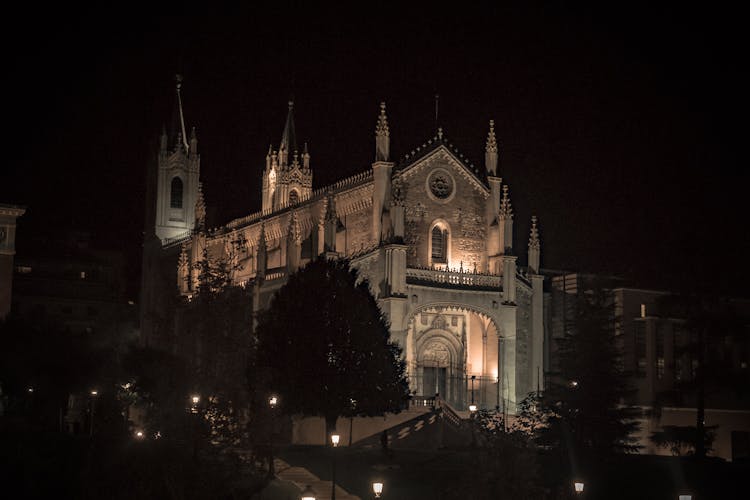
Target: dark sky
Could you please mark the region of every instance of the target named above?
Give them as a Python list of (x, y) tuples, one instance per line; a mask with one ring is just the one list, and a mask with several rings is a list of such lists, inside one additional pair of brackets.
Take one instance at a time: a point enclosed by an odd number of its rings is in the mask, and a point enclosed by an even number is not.
[(372, 2), (351, 10), (332, 6), (321, 11), (291, 3), (273, 10), (200, 11), (175, 3), (166, 10), (69, 10), (18, 13), (14, 30), (3, 32), (6, 98), (3, 107), (6, 163), (0, 174), (0, 201), (29, 207), (19, 226), (19, 252), (29, 252), (53, 233), (73, 228), (88, 230), (100, 245), (126, 251), (132, 276), (138, 276), (143, 223), (145, 168), (173, 104), (173, 74), (183, 73), (186, 121), (198, 130), (204, 190), (219, 223), (259, 209), (260, 174), (268, 144), (279, 142), (289, 96), (294, 95), (298, 141), (309, 141), (315, 187), (368, 168), (374, 152), (373, 132), (380, 100), (387, 100), (393, 151), (398, 158), (435, 134), (434, 95), (440, 93), (440, 122), (451, 141), (481, 168), (488, 120), (494, 117), (501, 146), (501, 174), (509, 185), (516, 214), (516, 243), (524, 254), (531, 214), (540, 217), (543, 267), (624, 273), (641, 286), (689, 287), (747, 296), (748, 273), (743, 259), (750, 251), (744, 205), (746, 160), (740, 165), (741, 144), (746, 144), (747, 86), (739, 12), (627, 5), (590, 8), (559, 2), (542, 7), (504, 8), (494, 4), (465, 11), (437, 8), (435, 3), (408, 8)]

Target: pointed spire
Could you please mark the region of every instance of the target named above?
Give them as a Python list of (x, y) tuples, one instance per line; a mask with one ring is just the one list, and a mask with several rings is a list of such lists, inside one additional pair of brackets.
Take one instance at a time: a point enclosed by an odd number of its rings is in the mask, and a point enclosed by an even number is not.
[(160, 151), (164, 152), (165, 151), (167, 150), (168, 146), (168, 137), (165, 125), (162, 125), (162, 130), (160, 138)]
[(294, 117), (293, 110), (294, 104), (291, 99), (288, 103), (288, 112), (286, 121), (282, 136), (279, 151), (281, 157), (282, 153), (284, 158), (280, 158), (280, 165), (287, 165), (289, 151), (297, 151), (296, 135), (294, 123)]
[(540, 257), (540, 242), (537, 224), (537, 217), (532, 215), (532, 223), (530, 233), (528, 249), (528, 266), (530, 271), (535, 274), (539, 273)]
[(296, 244), (301, 244), (301, 230), (296, 210), (293, 210), (290, 219), (288, 234), (290, 239)]
[(205, 230), (206, 207), (203, 194), (202, 187), (202, 182), (198, 182), (198, 192), (195, 207), (196, 230), (201, 231)]
[(191, 154), (197, 154), (197, 145), (198, 143), (196, 130), (195, 126), (191, 128), (190, 141), (190, 148), (189, 150)]
[(503, 187), (503, 193), (500, 206), (500, 210), (499, 215), (500, 219), (507, 220), (512, 220), (513, 217), (512, 212), (512, 207), (510, 199), (508, 193), (508, 186), (506, 183)]
[(304, 145), (303, 156), (302, 154), (303, 162), (303, 168), (309, 170), (310, 166), (310, 154), (309, 154), (307, 142), (305, 142)]
[(540, 249), (540, 243), (538, 230), (537, 223), (537, 217), (533, 215), (531, 219), (532, 223), (530, 232), (529, 243), (529, 249), (533, 249), (538, 250)]
[(376, 162), (381, 161), (385, 162), (389, 161), (390, 149), (390, 138), (389, 129), (386, 112), (386, 106), (385, 102), (381, 102), (380, 105), (380, 115), (379, 115), (375, 131), (376, 143), (376, 151), (375, 160)]
[(489, 130), (486, 144), (485, 157), (486, 168), (488, 175), (496, 176), (498, 159), (498, 150), (494, 127), (494, 120), (490, 120), (489, 125)]
[(188, 148), (187, 137), (181, 95), (181, 88), (183, 79), (181, 75), (177, 74), (175, 77), (176, 85), (176, 89), (177, 103), (179, 115), (179, 124), (180, 126), (178, 139), (180, 140), (179, 146), (183, 147), (187, 152)]

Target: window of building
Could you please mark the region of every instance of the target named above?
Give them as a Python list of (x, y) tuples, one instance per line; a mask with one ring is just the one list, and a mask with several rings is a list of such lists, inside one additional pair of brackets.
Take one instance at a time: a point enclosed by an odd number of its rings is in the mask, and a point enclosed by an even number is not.
[(86, 279), (86, 271), (80, 271), (80, 278), (82, 279)]
[(174, 177), (171, 182), (170, 197), (170, 208), (183, 208), (183, 185), (182, 180), (178, 177)]
[(447, 263), (447, 249), (448, 231), (442, 228), (438, 225), (432, 228), (431, 239), (431, 257), (433, 263)]
[(646, 316), (646, 304), (641, 304), (640, 307), (640, 316), (641, 318), (645, 318)]
[(292, 205), (297, 204), (299, 201), (299, 195), (297, 191), (295, 190), (291, 190), (289, 194), (289, 204)]
[(656, 332), (656, 369), (657, 378), (661, 380), (664, 376), (665, 362), (665, 331), (668, 325), (659, 325)]
[(646, 373), (646, 340), (645, 323), (638, 321), (634, 323), (634, 336), (635, 350), (634, 348), (636, 364), (635, 366), (636, 376), (641, 377), (645, 377)]

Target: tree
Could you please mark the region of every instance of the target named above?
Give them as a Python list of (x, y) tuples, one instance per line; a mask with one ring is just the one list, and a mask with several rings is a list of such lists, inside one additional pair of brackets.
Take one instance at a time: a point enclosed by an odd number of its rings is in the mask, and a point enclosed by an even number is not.
[(595, 457), (600, 458), (619, 452), (636, 451), (635, 439), (630, 435), (639, 427), (635, 420), (638, 410), (624, 403), (632, 393), (622, 364), (620, 340), (617, 335), (614, 304), (610, 293), (600, 289), (578, 294), (573, 307), (573, 317), (566, 327), (565, 335), (558, 343), (559, 372), (553, 374), (534, 411), (543, 424), (537, 431), (539, 443), (546, 447), (558, 448), (573, 461), (579, 458)]
[(256, 372), (267, 371), (269, 389), (278, 392), (283, 410), (288, 414), (323, 415), (328, 433), (332, 431), (339, 416), (374, 416), (389, 411), (398, 412), (408, 397), (408, 390), (400, 348), (390, 341), (388, 326), (365, 281), (359, 281), (356, 270), (350, 269), (348, 262), (317, 259), (289, 277), (289, 281), (273, 298), (268, 309), (259, 315), (256, 332), (258, 344)]
[(730, 401), (734, 404), (747, 404), (750, 384), (750, 371), (742, 368), (737, 359), (732, 359), (735, 354), (750, 345), (750, 330), (746, 319), (739, 315), (731, 301), (715, 296), (688, 294), (664, 296), (657, 305), (662, 316), (679, 319), (682, 335), (677, 333), (675, 356), (689, 366), (689, 375), (676, 382), (673, 389), (659, 394), (654, 407), (658, 407), (665, 403), (678, 405), (683, 404), (685, 399), (691, 398), (696, 410), (696, 421), (694, 426), (665, 426), (663, 430), (653, 434), (651, 438), (657, 445), (679, 450), (689, 443), (696, 457), (705, 457), (710, 450), (715, 436), (716, 426), (705, 426), (705, 411), (707, 398), (725, 399), (724, 403)]

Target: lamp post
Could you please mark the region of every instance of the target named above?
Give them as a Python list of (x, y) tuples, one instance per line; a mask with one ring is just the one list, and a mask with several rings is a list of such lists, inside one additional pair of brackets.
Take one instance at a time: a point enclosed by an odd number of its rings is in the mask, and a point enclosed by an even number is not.
[(374, 482), (372, 483), (372, 487), (374, 494), (375, 498), (380, 498), (383, 490), (383, 483), (378, 481), (379, 482)]
[(584, 491), (584, 482), (579, 480), (574, 482), (574, 490), (577, 496), (581, 497)]
[(193, 438), (193, 461), (197, 460), (198, 436), (197, 437), (198, 425), (198, 416), (199, 410), (198, 406), (201, 399), (199, 394), (193, 394), (189, 397), (192, 404), (190, 408), (190, 412), (194, 415), (193, 418), (192, 430)]
[[(331, 500), (335, 500), (336, 496), (335, 497), (336, 481), (336, 456), (335, 451), (332, 454), (332, 483)], [(338, 446), (340, 439), (340, 435), (334, 433), (331, 436), (331, 443), (333, 448), (336, 448)]]
[(90, 390), (91, 401), (91, 405), (90, 424), (90, 436), (93, 436), (94, 424), (96, 399), (98, 395), (98, 390)]
[(474, 405), (474, 382), (477, 376), (473, 375), (471, 377), (471, 404)]
[(272, 479), (275, 475), (274, 457), (273, 450), (273, 428), (275, 421), (275, 410), (278, 403), (278, 398), (276, 395), (272, 395), (268, 400), (269, 406), (271, 410), (271, 425), (269, 443), (269, 479)]
[(301, 494), (300, 500), (316, 500), (315, 493), (313, 489), (312, 489), (310, 485), (307, 485), (305, 489)]

